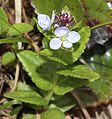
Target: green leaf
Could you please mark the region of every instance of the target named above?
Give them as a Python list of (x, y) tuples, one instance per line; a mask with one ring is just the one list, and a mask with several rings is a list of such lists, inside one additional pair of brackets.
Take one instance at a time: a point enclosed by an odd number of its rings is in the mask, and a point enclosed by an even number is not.
[(87, 66), (83, 65), (78, 65), (76, 66), (75, 66), (71, 68), (64, 70), (57, 71), (57, 73), (64, 76), (68, 76), (73, 77), (78, 79), (76, 80), (81, 79), (88, 79), (90, 82), (100, 78), (99, 74), (95, 72), (94, 71), (89, 69)]
[(88, 84), (89, 87), (92, 88), (92, 89), (100, 101), (104, 101), (108, 99), (111, 99), (112, 93), (112, 48), (108, 50), (102, 55), (93, 54), (95, 55), (93, 56), (89, 59), (89, 63), (92, 68), (97, 72), (99, 73), (101, 77), (100, 79), (95, 81)]
[(4, 34), (5, 30), (6, 32), (9, 26), (8, 21), (8, 20), (7, 16), (4, 10), (2, 10), (4, 9), (0, 7), (0, 34), (1, 36), (3, 32)]
[(88, 85), (94, 92), (97, 97), (101, 102), (104, 101), (110, 100), (112, 95), (112, 81), (107, 79), (109, 78), (108, 77), (104, 78), (102, 76), (102, 78), (93, 82), (88, 84)]
[(18, 24), (13, 24), (13, 25), (9, 27), (8, 32), (7, 32), (9, 36), (12, 36), (21, 35), (26, 32), (30, 32), (33, 28), (33, 26), (29, 24), (25, 23), (16, 23)]
[[(83, 23), (87, 23), (88, 19), (92, 19), (97, 18), (100, 22), (101, 20), (101, 23), (109, 21), (111, 21), (111, 16), (112, 10), (109, 10), (109, 9), (106, 2), (101, 0), (97, 1), (97, 0), (92, 1), (88, 0), (68, 0), (70, 1), (66, 0), (62, 0), (60, 3), (60, 0), (46, 0), (48, 1), (43, 0), (39, 1), (41, 0), (34, 0), (32, 1), (36, 8), (37, 12), (47, 14), (48, 14), (50, 17), (53, 10), (59, 11), (63, 8), (64, 8), (65, 5), (68, 6), (69, 10), (71, 11), (72, 15), (74, 15), (78, 21), (83, 20)], [(97, 2), (97, 6), (96, 4)], [(49, 6), (51, 7), (48, 7)]]
[(63, 112), (65, 112), (69, 110), (75, 106), (76, 106), (76, 102), (73, 97), (72, 95), (68, 94), (67, 95), (61, 96), (60, 95), (60, 99), (58, 95), (58, 99), (53, 101), (50, 106), (51, 107), (57, 107)]
[[(35, 9), (39, 12), (44, 14), (48, 14), (50, 17), (52, 13), (52, 10), (55, 10), (57, 7), (57, 11), (59, 9), (61, 4), (60, 4), (59, 0), (54, 0), (56, 1), (50, 0), (47, 1), (41, 0), (42, 1), (36, 0), (31, 1), (33, 2), (34, 7), (37, 7)], [(61, 3), (63, 3), (63, 0), (62, 1)], [(55, 3), (55, 4), (54, 5), (54, 3)], [(49, 6), (51, 7), (48, 7)]]
[(46, 105), (47, 103), (47, 101), (41, 97), (38, 93), (33, 90), (25, 84), (22, 84), (22, 87), (24, 87), (24, 86), (28, 88), (22, 89), (22, 88), (13, 92), (9, 92), (5, 94), (5, 97), (11, 98), (16, 100), (19, 101), (32, 104), (39, 105)]
[(13, 52), (6, 52), (2, 57), (2, 63), (3, 65), (12, 66), (14, 63), (16, 59), (15, 53)]
[(10, 113), (11, 116), (15, 116), (16, 114), (16, 118), (18, 114), (22, 108), (22, 106), (17, 106), (17, 107), (13, 109)]
[(97, 20), (99, 20), (102, 24), (104, 22), (111, 21), (111, 12), (112, 14), (111, 9), (110, 11), (107, 5), (107, 2), (106, 1), (98, 0), (99, 1), (95, 0), (94, 1), (92, 0), (93, 1), (87, 0), (83, 0), (82, 2), (85, 6), (89, 16), (91, 19), (97, 18)]
[(43, 49), (48, 49), (49, 47), (49, 40), (44, 36), (42, 40), (42, 45)]
[[(31, 79), (37, 86), (38, 87), (44, 90), (50, 90), (52, 87), (52, 83), (43, 76), (43, 72), (41, 73), (39, 73), (43, 70), (38, 70), (38, 68), (40, 69), (39, 67), (46, 62), (44, 59), (37, 54), (31, 51), (29, 51), (25, 50), (27, 51), (23, 51), (19, 53), (17, 54), (19, 55), (17, 55), (19, 59), (24, 67), (24, 68), (28, 73), (31, 78)], [(44, 72), (46, 73), (45, 70)]]
[(50, 109), (49, 109), (41, 114), (41, 119), (52, 119), (50, 118), (55, 119), (65, 119), (64, 113), (62, 112), (57, 108), (52, 108)]
[(6, 93), (5, 96), (9, 98), (10, 98), (23, 102), (37, 105), (46, 105), (47, 104), (45, 100), (37, 93), (32, 90), (31, 91), (27, 90), (29, 91), (23, 90), (17, 90), (14, 92)]
[(28, 43), (28, 40), (22, 37), (13, 37), (9, 38), (6, 38), (0, 39), (0, 44), (9, 43), (13, 43), (24, 42)]
[(86, 47), (86, 45), (89, 39), (90, 34), (90, 30), (89, 27), (86, 27), (82, 28), (79, 32), (81, 36), (81, 38), (79, 42), (75, 44), (74, 45), (74, 50), (69, 50), (60, 48), (59, 50), (55, 50), (47, 49), (41, 51), (40, 54), (41, 55), (48, 58), (49, 60), (53, 61), (58, 62), (64, 65), (72, 64), (74, 62), (78, 60), (78, 59), (84, 51), (84, 50)]
[[(73, 91), (72, 90), (72, 95), (78, 95), (81, 101), (83, 101), (83, 104), (86, 106), (90, 106), (94, 105), (98, 102), (98, 98), (94, 92), (88, 87), (87, 86), (83, 86), (83, 87), (77, 89)], [(95, 104), (92, 102), (97, 102)]]
[(36, 115), (34, 114), (25, 114), (22, 119), (36, 119)]
[[(41, 0), (34, 0), (32, 1), (34, 5), (35, 6), (37, 11), (40, 13), (49, 14), (47, 15), (51, 16), (53, 10), (60, 11), (66, 6), (64, 5), (68, 6), (69, 9), (75, 17), (79, 19), (80, 18), (83, 16), (82, 9), (81, 10), (80, 5), (78, 1), (73, 2), (75, 1), (73, 0), (68, 0), (70, 1), (66, 0), (62, 0), (60, 3), (60, 0), (54, 0), (56, 1), (52, 0), (46, 0), (48, 1), (43, 0), (39, 1)], [(49, 6), (51, 7), (48, 7)]]
[(0, 106), (0, 110), (2, 110), (8, 108), (9, 108), (13, 105), (18, 104), (22, 104), (18, 101), (14, 100), (10, 101), (8, 101), (8, 102)]
[(88, 27), (83, 27), (79, 32), (81, 36), (81, 38), (79, 42), (75, 44), (74, 45), (74, 49), (75, 49), (72, 55), (73, 55), (73, 60), (74, 62), (78, 60), (78, 58), (81, 56), (82, 52), (83, 54), (86, 47), (87, 42), (88, 43), (90, 35), (90, 28)]
[(46, 50), (42, 50), (40, 53), (40, 55), (47, 57), (49, 60), (61, 63), (61, 64), (65, 65), (73, 63), (72, 52), (70, 50), (62, 49), (57, 50), (45, 49)]
[(58, 95), (63, 95), (75, 89), (87, 84), (88, 82), (88, 80), (86, 80), (76, 79), (72, 77), (68, 77), (60, 76), (58, 80), (59, 80), (57, 84), (54, 88), (54, 93)]

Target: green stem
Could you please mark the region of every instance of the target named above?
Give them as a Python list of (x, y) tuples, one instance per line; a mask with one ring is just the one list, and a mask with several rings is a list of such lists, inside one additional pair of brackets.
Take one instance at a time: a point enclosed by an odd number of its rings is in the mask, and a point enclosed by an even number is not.
[[(48, 99), (48, 104), (50, 102), (51, 98), (53, 95), (53, 89), (54, 87), (57, 83), (58, 77), (59, 75), (55, 73), (54, 77), (53, 78), (53, 86), (51, 90), (50, 90), (45, 98), (47, 101)], [(59, 65), (56, 66), (59, 67)]]
[(101, 27), (108, 25), (112, 25), (112, 21), (110, 22), (108, 22), (96, 25), (92, 27), (91, 26), (91, 30)]
[(57, 82), (58, 78), (58, 74), (55, 74), (53, 80), (53, 86), (51, 90), (50, 90), (45, 98), (46, 100), (50, 101), (51, 98), (53, 94), (53, 89)]
[(53, 94), (53, 90), (51, 89), (48, 93), (46, 97), (44, 98), (49, 101), (48, 102), (48, 104)]

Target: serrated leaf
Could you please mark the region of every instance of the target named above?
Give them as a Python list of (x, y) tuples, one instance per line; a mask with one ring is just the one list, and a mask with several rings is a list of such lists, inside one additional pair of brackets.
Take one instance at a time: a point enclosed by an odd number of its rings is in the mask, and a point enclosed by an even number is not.
[(59, 76), (59, 81), (55, 87), (54, 88), (54, 93), (58, 95), (63, 95), (73, 90), (74, 89), (75, 89), (87, 84), (88, 82), (88, 80), (84, 80), (76, 79), (72, 77), (67, 77), (61, 76), (60, 78)]
[(50, 119), (52, 116), (52, 119), (65, 119), (65, 116), (63, 112), (62, 112), (57, 108), (53, 108), (49, 109), (41, 114), (41, 119)]
[(21, 35), (26, 32), (30, 32), (33, 28), (33, 26), (29, 24), (25, 23), (15, 23), (17, 24), (13, 24), (13, 25), (9, 27), (8, 32), (7, 32), (9, 36), (12, 36)]
[(72, 58), (73, 60), (72, 56), (72, 52), (68, 50), (64, 49), (54, 50), (48, 49), (44, 49), (46, 50), (42, 50), (40, 53), (40, 55), (47, 57), (49, 60), (61, 63), (61, 64), (65, 65), (73, 63), (73, 62)]
[(24, 89), (13, 91), (15, 92), (9, 92), (5, 94), (5, 97), (11, 98), (16, 100), (19, 101), (32, 104), (39, 105), (46, 105), (47, 103), (47, 101), (41, 97), (38, 93), (33, 90), (25, 84), (21, 84), (23, 85), (28, 88), (24, 90)]
[(62, 112), (66, 112), (75, 106), (76, 106), (76, 102), (73, 97), (72, 95), (69, 94), (62, 96), (60, 96), (60, 99), (58, 95), (58, 99), (53, 101), (50, 106), (51, 107), (58, 107)]
[(77, 80), (80, 79), (88, 79), (90, 82), (100, 78), (100, 75), (87, 67), (88, 66), (82, 65), (79, 65), (75, 66), (71, 68), (64, 70), (57, 71), (57, 73), (61, 75), (66, 76), (77, 78)]
[(86, 47), (87, 42), (88, 43), (90, 35), (90, 28), (88, 27), (83, 27), (79, 32), (81, 36), (81, 38), (79, 42), (75, 44), (74, 43), (74, 48), (75, 50), (72, 55), (73, 55), (73, 60), (74, 62), (78, 60), (78, 59), (84, 51)]
[(6, 32), (9, 26), (8, 22), (8, 18), (4, 10), (2, 10), (4, 9), (0, 7), (0, 35), (2, 35), (2, 33)]
[(14, 43), (23, 42), (28, 43), (28, 40), (22, 37), (13, 37), (9, 38), (6, 38), (0, 39), (0, 44), (9, 43)]
[(60, 48), (59, 50), (55, 50), (47, 49), (41, 51), (40, 54), (41, 55), (46, 57), (50, 60), (53, 61), (58, 62), (64, 65), (72, 64), (74, 62), (78, 60), (78, 59), (84, 51), (84, 50), (86, 47), (86, 45), (89, 39), (90, 34), (90, 30), (89, 27), (85, 27), (83, 28), (79, 31), (79, 32), (81, 36), (81, 38), (79, 42), (75, 44), (74, 45), (74, 52), (73, 50), (69, 50)]
[(19, 59), (24, 67), (24, 68), (28, 73), (31, 78), (31, 79), (37, 86), (38, 87), (44, 90), (50, 90), (52, 87), (52, 83), (44, 77), (42, 76), (43, 72), (41, 74), (38, 69), (42, 64), (44, 64), (46, 61), (41, 57), (39, 57), (41, 56), (31, 51), (23, 51), (19, 53), (17, 54), (19, 55), (17, 55)]

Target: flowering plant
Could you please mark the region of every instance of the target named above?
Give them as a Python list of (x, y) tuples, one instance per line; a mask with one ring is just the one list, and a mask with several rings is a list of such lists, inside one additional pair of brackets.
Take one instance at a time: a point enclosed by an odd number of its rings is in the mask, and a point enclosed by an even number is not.
[(56, 50), (60, 48), (62, 45), (65, 48), (71, 48), (73, 44), (74, 43), (78, 42), (80, 39), (80, 35), (79, 33), (75, 31), (72, 31), (68, 28), (73, 26), (75, 22), (75, 18), (72, 16), (71, 16), (69, 12), (62, 10), (62, 11), (60, 14), (56, 14), (56, 16), (54, 10), (52, 13), (52, 19), (50, 20), (49, 16), (44, 14), (39, 14), (37, 18), (38, 20), (38, 24), (39, 26), (37, 27), (41, 27), (43, 31), (50, 30), (51, 28), (55, 31), (53, 31), (55, 36), (55, 38), (54, 36), (51, 40), (50, 38), (50, 42), (49, 44), (50, 48)]
[(65, 9), (66, 7), (59, 13), (55, 13), (57, 12), (55, 11), (52, 12), (52, 18), (45, 14), (38, 14), (37, 19), (35, 19), (35, 22), (39, 31), (45, 36), (42, 42), (42, 49), (38, 54), (33, 51), (25, 50), (18, 53), (17, 52), (17, 56), (19, 60), (22, 64), (24, 68), (25, 71), (27, 72), (35, 86), (30, 86), (26, 84), (22, 83), (19, 83), (16, 91), (9, 93), (8, 93), (4, 96), (11, 98), (15, 99), (15, 100), (31, 104), (31, 107), (35, 107), (38, 112), (42, 112), (41, 115), (41, 119), (50, 119), (52, 115), (52, 119), (64, 119), (64, 113), (69, 110), (76, 105), (73, 97), (70, 93), (71, 91), (81, 87), (85, 85), (89, 82), (93, 81), (99, 78), (99, 75), (84, 65), (80, 64), (76, 62), (84, 51), (85, 48), (90, 36), (90, 31), (89, 27), (82, 27), (76, 21), (75, 17), (70, 14), (70, 12)]

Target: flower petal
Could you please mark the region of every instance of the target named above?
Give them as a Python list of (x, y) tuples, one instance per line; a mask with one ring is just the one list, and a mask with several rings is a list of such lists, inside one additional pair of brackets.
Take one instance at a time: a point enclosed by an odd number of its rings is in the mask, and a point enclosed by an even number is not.
[(63, 47), (68, 48), (70, 48), (74, 45), (72, 43), (66, 40), (66, 42), (65, 40), (62, 44)]
[(51, 38), (50, 44), (49, 44), (51, 49), (57, 50), (58, 49), (61, 47), (62, 42), (60, 38), (53, 38), (52, 40)]
[(51, 22), (53, 23), (53, 22), (55, 18), (55, 11), (53, 9), (52, 14)]
[(58, 27), (55, 31), (55, 35), (58, 37), (62, 37), (63, 36), (69, 32), (69, 29), (65, 27)]
[(75, 43), (79, 41), (80, 39), (80, 34), (79, 33), (75, 31), (72, 31), (68, 33), (66, 39), (67, 40), (72, 43)]
[(49, 16), (44, 14), (38, 14), (38, 23), (40, 27), (44, 30), (46, 30), (50, 28), (51, 26), (51, 21)]

